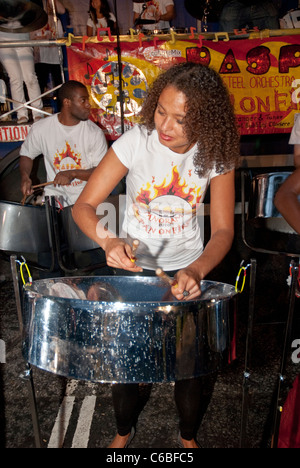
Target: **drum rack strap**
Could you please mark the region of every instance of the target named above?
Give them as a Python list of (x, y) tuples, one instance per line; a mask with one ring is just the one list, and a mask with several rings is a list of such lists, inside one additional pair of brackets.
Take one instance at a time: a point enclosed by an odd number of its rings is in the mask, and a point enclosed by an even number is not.
[[(21, 261), (16, 259), (16, 263), (20, 265), (20, 274), (23, 284), (24, 285), (28, 284), (29, 281), (29, 285), (30, 284), (32, 284), (32, 276), (25, 258), (22, 256), (21, 255), (22, 263)], [(24, 265), (27, 271), (28, 277), (28, 282), (25, 281), (23, 270), (23, 269)]]
[[(235, 291), (238, 293), (242, 293), (244, 289), (245, 285), (246, 278), (247, 272), (248, 267), (251, 267), (251, 264), (247, 264), (246, 266), (243, 266), (244, 262), (244, 260), (242, 260), (238, 274), (236, 278), (235, 287)], [(238, 286), (240, 278), (242, 271), (244, 272), (241, 287), (239, 291)]]

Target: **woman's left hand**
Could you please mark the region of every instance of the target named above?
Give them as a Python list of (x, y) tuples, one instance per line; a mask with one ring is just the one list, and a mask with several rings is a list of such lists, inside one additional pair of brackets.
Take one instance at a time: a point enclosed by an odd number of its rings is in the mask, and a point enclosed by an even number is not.
[(199, 273), (195, 270), (191, 268), (187, 267), (177, 272), (174, 278), (177, 284), (172, 287), (172, 294), (179, 300), (190, 300), (198, 298), (201, 294), (200, 284), (201, 278)]

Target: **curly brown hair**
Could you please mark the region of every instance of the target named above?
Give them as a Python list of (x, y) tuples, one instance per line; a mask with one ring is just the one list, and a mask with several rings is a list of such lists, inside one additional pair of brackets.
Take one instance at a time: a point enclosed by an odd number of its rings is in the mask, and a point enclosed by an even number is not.
[(144, 102), (140, 115), (142, 124), (151, 132), (155, 129), (154, 116), (160, 95), (166, 86), (173, 86), (185, 94), (187, 101), (186, 115), (184, 121), (185, 133), (189, 141), (197, 143), (198, 150), (194, 157), (195, 172), (201, 177), (214, 168), (219, 173), (227, 172), (237, 166), (240, 148), (239, 142), (240, 138), (237, 128), (233, 108), (228, 91), (219, 74), (209, 67), (190, 62), (186, 62), (174, 66), (163, 73), (154, 81)]

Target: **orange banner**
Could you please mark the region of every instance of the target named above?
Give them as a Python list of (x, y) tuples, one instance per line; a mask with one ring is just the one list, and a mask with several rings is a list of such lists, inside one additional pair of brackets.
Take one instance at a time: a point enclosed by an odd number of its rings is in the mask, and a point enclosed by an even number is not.
[[(134, 39), (128, 36), (128, 40), (121, 40), (122, 71), (120, 75), (118, 65), (117, 44), (113, 37), (102, 43), (72, 44), (67, 48), (68, 58), (69, 77), (84, 83), (90, 91), (92, 106), (92, 119), (100, 125), (110, 139), (117, 139), (121, 132), (120, 88), (122, 90), (125, 130), (136, 124), (137, 116), (149, 86), (161, 71), (179, 62), (188, 61), (198, 62), (211, 67), (218, 71), (228, 88), (234, 105), (237, 121), (242, 135), (279, 133), (290, 133), (294, 120), (294, 114), (300, 112), (300, 35), (259, 39), (239, 39), (219, 41), (202, 41), (201, 36), (197, 39), (190, 39), (185, 35), (178, 35), (170, 40), (161, 40), (153, 35), (148, 39)], [(122, 81), (122, 89), (120, 83), (120, 76)]]

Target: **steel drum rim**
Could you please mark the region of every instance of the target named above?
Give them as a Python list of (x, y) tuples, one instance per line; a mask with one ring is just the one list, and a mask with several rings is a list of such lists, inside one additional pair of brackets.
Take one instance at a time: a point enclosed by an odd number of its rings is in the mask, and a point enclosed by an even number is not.
[[(174, 301), (123, 301), (93, 301), (86, 299), (79, 299), (60, 297), (54, 295), (42, 294), (32, 289), (35, 284), (43, 283), (50, 280), (44, 279), (35, 281), (31, 284), (24, 285), (24, 291), (31, 296), (42, 297), (43, 299), (64, 301), (68, 302), (72, 301), (72, 302), (76, 301), (76, 304), (81, 305), (98, 306), (103, 304), (103, 307), (120, 305), (120, 308), (138, 307), (147, 307), (151, 306), (164, 307), (170, 305), (173, 307), (185, 305), (187, 304), (192, 305), (198, 304), (200, 302), (204, 302), (216, 304), (222, 302), (231, 300), (231, 299), (238, 294), (233, 285), (225, 283), (207, 280), (203, 280), (200, 282), (200, 286), (206, 283), (213, 285), (225, 285), (232, 288), (232, 292), (217, 299), (211, 298), (202, 298), (201, 295), (198, 299), (190, 300), (177, 300), (174, 296)], [(63, 280), (67, 280), (70, 278), (65, 277), (61, 278), (50, 279), (54, 282), (59, 282)], [(132, 279), (132, 276), (118, 276), (116, 275), (111, 278), (119, 279), (117, 278)], [(150, 279), (156, 277), (150, 277), (136, 276), (135, 279), (145, 280), (145, 278)], [(85, 278), (83, 277), (75, 277), (69, 277), (73, 280)], [(163, 285), (162, 281), (157, 279), (157, 285)], [(94, 280), (101, 279), (107, 277), (93, 277)], [(119, 309), (114, 312), (119, 313)]]
[(5, 200), (0, 200), (0, 205), (2, 204), (7, 205), (11, 205), (23, 208), (29, 208), (40, 209), (44, 209), (44, 204), (43, 206), (39, 205), (35, 205), (27, 204), (22, 205), (22, 203)]

